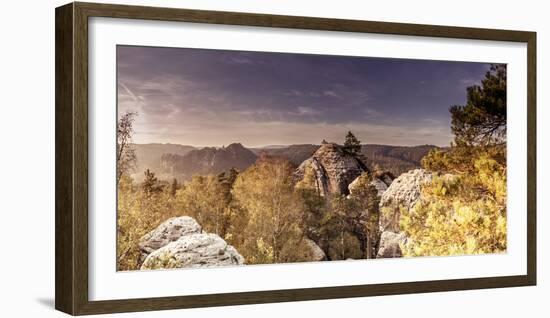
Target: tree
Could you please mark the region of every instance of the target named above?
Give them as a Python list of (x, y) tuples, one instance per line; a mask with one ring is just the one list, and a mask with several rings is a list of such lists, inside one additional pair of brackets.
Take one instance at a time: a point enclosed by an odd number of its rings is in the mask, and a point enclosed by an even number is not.
[(348, 131), (347, 135), (346, 136), (344, 144), (343, 149), (346, 153), (353, 155), (357, 155), (360, 154), (361, 150), (361, 143), (351, 131)]
[(178, 191), (177, 198), (177, 202), (179, 206), (179, 210), (188, 215), (196, 219), (199, 224), (208, 232), (215, 233), (224, 238), (227, 232), (229, 212), (228, 207), (230, 202), (229, 191), (225, 185), (220, 180), (219, 176), (211, 176), (193, 176), (192, 180), (186, 184), (182, 190)]
[(506, 217), (507, 213), (506, 172), (506, 69), (504, 65), (493, 65), (480, 86), (467, 87), (468, 98), (466, 106), (454, 106), (450, 108), (452, 119), (452, 130), (455, 135), (455, 141), (449, 149), (431, 151), (422, 161), (424, 168), (436, 172), (433, 180), (422, 188), (420, 201), (410, 209), (401, 208), (400, 228), (410, 238), (412, 243), (402, 247), (405, 256), (452, 255), (506, 252)]
[(179, 188), (180, 188), (178, 182), (176, 178), (173, 178), (170, 188), (170, 193), (174, 198)]
[(304, 176), (295, 186), (295, 191), (300, 195), (304, 205), (303, 212), (301, 216), (300, 225), (306, 236), (316, 242), (328, 257), (329, 251), (330, 242), (336, 234), (331, 230), (334, 226), (336, 221), (331, 219), (329, 208), (325, 199), (320, 192), (320, 187), (313, 168), (311, 165), (307, 165), (304, 170)]
[(349, 258), (362, 258), (362, 251), (359, 246), (359, 256), (354, 255), (353, 251), (350, 251), (351, 245), (349, 241), (349, 237), (350, 219), (355, 217), (359, 210), (355, 204), (355, 200), (349, 200), (343, 195), (336, 195), (331, 198), (331, 217), (335, 223), (337, 231), (337, 237), (336, 244), (330, 244), (336, 247), (336, 254), (329, 250), (329, 254), (332, 260), (338, 259), (343, 260)]
[(293, 189), (292, 179), (293, 167), (287, 160), (274, 158), (264, 157), (238, 175), (233, 187), (232, 194), (236, 204), (241, 212), (246, 214), (247, 224), (241, 229), (242, 241), (235, 240), (237, 249), (246, 259), (248, 263), (274, 263), (300, 261), (303, 247), (303, 234), (299, 226), (303, 207), (299, 195)]
[(133, 131), (133, 125), (137, 112), (127, 112), (121, 116), (117, 123), (117, 151), (116, 155), (117, 169), (117, 184), (120, 180), (120, 178), (131, 170), (135, 168), (137, 159), (134, 148), (131, 146)]
[(352, 190), (349, 196), (349, 200), (354, 200), (356, 206), (360, 212), (359, 214), (355, 214), (355, 218), (351, 218), (350, 223), (352, 232), (359, 238), (366, 258), (373, 258), (379, 232), (379, 216), (380, 218), (379, 207), (380, 197), (379, 197), (377, 188), (372, 184), (373, 178), (370, 172), (363, 172), (355, 182)]
[(145, 177), (143, 182), (142, 183), (142, 189), (145, 194), (148, 195), (158, 194), (158, 193), (162, 192), (163, 188), (158, 179), (153, 172), (148, 169), (147, 168), (144, 172)]
[[(169, 188), (161, 187), (156, 190), (145, 192), (142, 186), (135, 185), (131, 177), (126, 175), (123, 175), (118, 185), (117, 216), (117, 266), (118, 270), (135, 270), (140, 268), (141, 263), (139, 246), (138, 244), (142, 236), (154, 229), (168, 218), (176, 216), (181, 216), (180, 210), (176, 208), (175, 199), (169, 192)], [(153, 189), (157, 186), (162, 186), (161, 182), (157, 180), (148, 184), (154, 184)], [(154, 176), (150, 176), (150, 180), (155, 179)]]
[(500, 144), (505, 142), (506, 134), (506, 95), (507, 72), (506, 65), (492, 65), (482, 81), (481, 86), (474, 85), (467, 88), (467, 101), (465, 105), (455, 105), (450, 108), (450, 112), (452, 117), (451, 128), (455, 136), (455, 141), (457, 145), (483, 146), (489, 144)]

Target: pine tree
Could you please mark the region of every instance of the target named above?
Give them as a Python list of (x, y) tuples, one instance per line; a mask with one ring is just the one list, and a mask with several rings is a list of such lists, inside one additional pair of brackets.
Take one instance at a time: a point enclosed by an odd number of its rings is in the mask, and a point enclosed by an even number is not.
[(361, 143), (351, 131), (348, 131), (347, 135), (346, 136), (343, 148), (343, 150), (347, 153), (351, 155), (359, 155), (361, 151)]
[(162, 192), (162, 185), (160, 184), (158, 179), (153, 172), (148, 169), (146, 169), (144, 173), (145, 177), (145, 178), (142, 184), (142, 188), (143, 192), (147, 195), (150, 195)]
[(232, 167), (229, 171), (228, 174), (227, 180), (230, 186), (232, 187), (238, 176), (239, 172), (238, 170)]
[(480, 85), (474, 85), (467, 88), (467, 101), (465, 105), (456, 105), (451, 107), (450, 110), (452, 117), (451, 128), (455, 136), (455, 141), (457, 145), (475, 146), (479, 145), (483, 146), (489, 144), (500, 144), (505, 142), (506, 134), (506, 119), (507, 115), (506, 108), (507, 107), (506, 100), (507, 70), (505, 65), (492, 65), (490, 69), (486, 74)]
[(179, 189), (179, 185), (176, 178), (173, 178), (173, 180), (171, 184), (170, 193), (172, 196), (173, 197), (175, 196), (178, 189)]

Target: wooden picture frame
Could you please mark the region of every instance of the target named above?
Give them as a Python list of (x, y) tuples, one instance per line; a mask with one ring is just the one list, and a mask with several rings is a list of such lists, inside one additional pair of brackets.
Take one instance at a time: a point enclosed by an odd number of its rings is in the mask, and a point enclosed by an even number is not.
[[(55, 87), (56, 101), (55, 125), (56, 129), (56, 218), (55, 306), (57, 310), (76, 315), (249, 304), (416, 293), (536, 285), (536, 33), (532, 32), (380, 22), (304, 17), (209, 11), (74, 2), (56, 9), (56, 83)], [(189, 22), (231, 25), (369, 33), (431, 37), (503, 41), (527, 43), (527, 128), (527, 207), (527, 274), (518, 276), (492, 277), (380, 284), (232, 293), (135, 299), (120, 299), (101, 301), (90, 301), (88, 295), (89, 278), (88, 269), (88, 57), (88, 21), (89, 17), (108, 17), (120, 19), (136, 19)]]

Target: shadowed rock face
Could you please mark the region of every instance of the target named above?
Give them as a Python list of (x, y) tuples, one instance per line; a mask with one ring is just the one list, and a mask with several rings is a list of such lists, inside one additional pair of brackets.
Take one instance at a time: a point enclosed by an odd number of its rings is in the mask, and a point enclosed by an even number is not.
[(349, 194), (348, 185), (364, 172), (368, 170), (365, 164), (359, 158), (344, 152), (341, 147), (333, 143), (327, 143), (322, 145), (311, 157), (303, 162), (298, 168), (295, 174), (295, 179), (300, 181), (303, 177), (306, 169), (309, 165), (315, 173), (318, 190), (321, 196), (325, 196), (333, 194), (341, 194), (345, 195)]

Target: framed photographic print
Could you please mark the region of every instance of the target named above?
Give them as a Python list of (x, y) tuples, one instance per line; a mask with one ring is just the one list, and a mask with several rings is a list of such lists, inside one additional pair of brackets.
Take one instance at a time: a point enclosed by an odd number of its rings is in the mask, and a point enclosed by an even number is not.
[(71, 3), (56, 9), (56, 309), (75, 315), (199, 307), (536, 285), (536, 34), (532, 32), (333, 19), (83, 3)]

